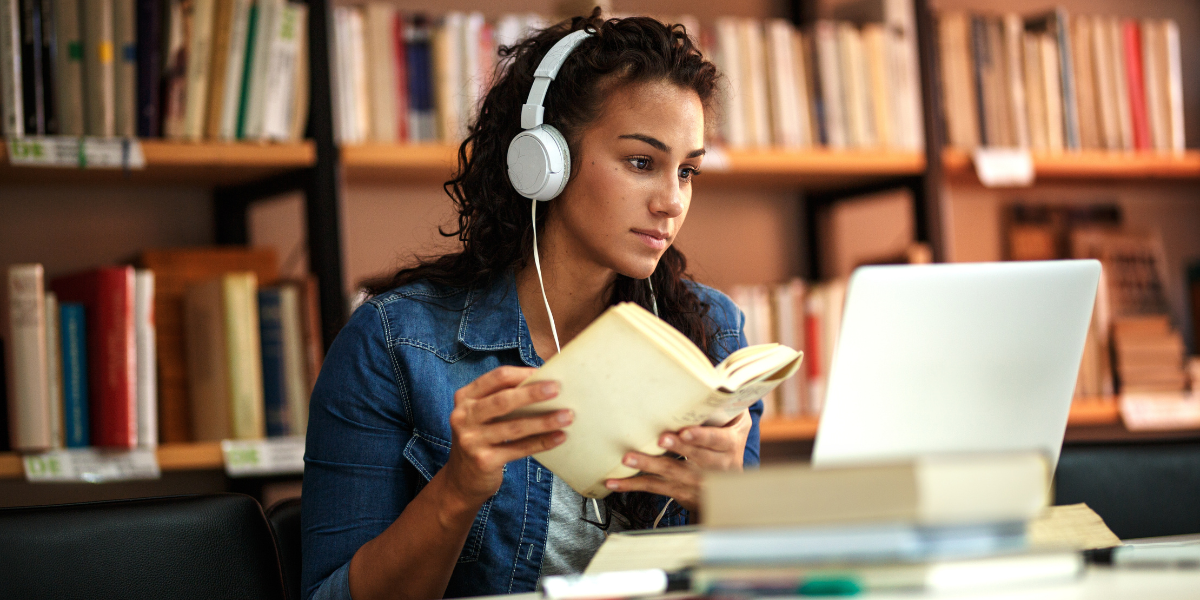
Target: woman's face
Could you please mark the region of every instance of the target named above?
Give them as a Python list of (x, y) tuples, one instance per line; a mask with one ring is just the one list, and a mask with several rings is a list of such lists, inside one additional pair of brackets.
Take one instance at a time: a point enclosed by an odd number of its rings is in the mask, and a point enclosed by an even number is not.
[(563, 257), (601, 267), (634, 278), (648, 278), (682, 226), (692, 198), (692, 177), (699, 169), (704, 152), (704, 111), (698, 94), (665, 81), (622, 86), (609, 93), (599, 118), (581, 135), (578, 155), (572, 157), (575, 172), (548, 217), (547, 228), (568, 251)]

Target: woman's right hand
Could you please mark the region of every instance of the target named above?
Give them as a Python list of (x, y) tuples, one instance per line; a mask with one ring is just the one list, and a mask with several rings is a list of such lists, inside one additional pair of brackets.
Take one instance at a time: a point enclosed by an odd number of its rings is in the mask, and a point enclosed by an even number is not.
[(450, 486), (467, 503), (480, 505), (497, 492), (502, 482), (504, 464), (557, 446), (566, 439), (566, 433), (560, 430), (573, 421), (572, 411), (564, 409), (537, 416), (500, 420), (517, 409), (558, 396), (557, 382), (542, 382), (523, 387), (516, 387), (537, 370), (526, 367), (501, 366), (481, 376), (455, 393), (455, 407), (450, 416), (453, 441), (449, 459), (443, 470)]

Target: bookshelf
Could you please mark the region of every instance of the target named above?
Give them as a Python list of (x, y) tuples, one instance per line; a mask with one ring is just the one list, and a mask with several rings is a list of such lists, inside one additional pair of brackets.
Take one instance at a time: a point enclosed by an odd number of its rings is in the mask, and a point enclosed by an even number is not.
[[(1200, 150), (1187, 150), (1184, 154), (1179, 155), (1138, 152), (1132, 153), (1097, 151), (1066, 152), (1057, 154), (1036, 154), (1032, 155), (1035, 174), (1038, 180), (1071, 180), (1094, 179), (1135, 181), (1140, 180), (1170, 180), (1175, 181), (1200, 180)], [(970, 178), (975, 176), (971, 155), (964, 150), (948, 148), (943, 151), (943, 169), (948, 177)]]
[[(166, 444), (157, 448), (156, 453), (161, 471), (215, 470), (223, 468), (223, 457), (220, 442), (199, 442), (184, 444)], [(22, 478), (24, 474), (20, 455), (12, 452), (0, 453), (0, 480)]]

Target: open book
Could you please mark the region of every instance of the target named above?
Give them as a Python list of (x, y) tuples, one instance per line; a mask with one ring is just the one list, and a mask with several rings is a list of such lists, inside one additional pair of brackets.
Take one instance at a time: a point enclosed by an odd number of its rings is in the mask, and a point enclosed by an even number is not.
[(725, 425), (799, 369), (803, 353), (777, 344), (755, 345), (736, 351), (716, 366), (683, 334), (636, 304), (621, 303), (608, 309), (522, 385), (549, 380), (560, 382), (559, 396), (516, 412), (513, 416), (524, 416), (568, 408), (574, 410), (575, 421), (565, 429), (568, 438), (560, 446), (533, 456), (584, 497), (603, 498), (610, 492), (604, 486), (605, 479), (630, 477), (639, 471), (620, 464), (625, 453), (632, 450), (654, 455), (665, 452), (657, 445), (660, 434), (703, 423), (715, 426)]

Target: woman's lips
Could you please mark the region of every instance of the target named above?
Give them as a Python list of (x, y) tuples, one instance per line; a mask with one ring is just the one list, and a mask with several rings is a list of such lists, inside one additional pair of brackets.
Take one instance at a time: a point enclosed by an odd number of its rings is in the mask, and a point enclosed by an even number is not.
[(641, 239), (647, 246), (656, 250), (664, 250), (667, 246), (667, 234), (662, 232), (647, 230), (636, 230), (630, 230)]

